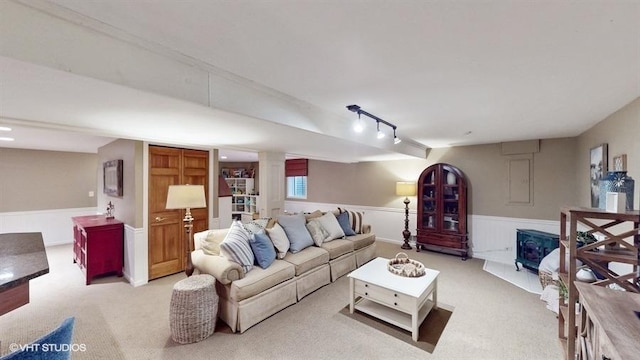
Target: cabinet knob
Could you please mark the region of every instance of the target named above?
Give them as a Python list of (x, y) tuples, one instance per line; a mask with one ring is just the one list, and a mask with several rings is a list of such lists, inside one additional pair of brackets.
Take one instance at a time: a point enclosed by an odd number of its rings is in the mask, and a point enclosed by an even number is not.
[(161, 222), (165, 220), (165, 218), (160, 217), (156, 217), (155, 220), (157, 222)]
[(610, 360), (612, 359), (604, 355), (601, 355), (602, 359), (603, 360)]
[(394, 302), (394, 305), (397, 306), (398, 304)]
[(368, 287), (368, 284), (365, 284), (365, 287)]
[(368, 296), (368, 294), (369, 293), (365, 292), (365, 296)]

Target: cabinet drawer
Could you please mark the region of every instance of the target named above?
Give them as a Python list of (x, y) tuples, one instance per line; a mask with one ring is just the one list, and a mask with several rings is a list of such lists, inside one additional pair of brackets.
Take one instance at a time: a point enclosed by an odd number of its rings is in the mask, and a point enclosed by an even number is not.
[(355, 286), (355, 294), (367, 299), (382, 303), (390, 307), (407, 313), (411, 313), (413, 308), (414, 308), (416, 299), (413, 298), (404, 294), (398, 293), (388, 289), (385, 289), (375, 285), (360, 281), (356, 281)]

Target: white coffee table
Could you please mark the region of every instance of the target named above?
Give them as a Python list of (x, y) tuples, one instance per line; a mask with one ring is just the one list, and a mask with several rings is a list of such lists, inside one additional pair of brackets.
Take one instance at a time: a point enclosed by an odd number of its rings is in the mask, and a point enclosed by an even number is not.
[(387, 270), (388, 259), (378, 257), (352, 272), (348, 276), (350, 280), (350, 313), (354, 313), (354, 309), (370, 315), (401, 328), (412, 332), (412, 339), (417, 342), (419, 327), (431, 310), (437, 307), (437, 279), (439, 271), (426, 268), (426, 274), (420, 277), (405, 277), (393, 274)]

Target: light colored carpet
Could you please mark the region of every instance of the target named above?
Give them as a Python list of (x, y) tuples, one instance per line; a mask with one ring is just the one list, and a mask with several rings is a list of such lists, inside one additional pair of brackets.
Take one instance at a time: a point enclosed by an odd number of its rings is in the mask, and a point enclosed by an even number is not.
[[(178, 274), (155, 280), (144, 286), (134, 288), (121, 278), (113, 276), (97, 279), (89, 286), (85, 286), (82, 273), (72, 261), (71, 244), (46, 248), (52, 272), (31, 281), (31, 303), (0, 317), (0, 354), (6, 354), (11, 343), (25, 344), (54, 328), (67, 316), (75, 316), (74, 343), (85, 345), (87, 351), (74, 353), (72, 359), (205, 359), (214, 358), (239, 359), (483, 359), (562, 359), (561, 347), (557, 338), (557, 320), (537, 295), (529, 293), (482, 270), (483, 261), (475, 259), (461, 261), (459, 257), (428, 252), (407, 251), (410, 257), (440, 271), (438, 300), (455, 309), (431, 354), (339, 313), (348, 301), (348, 279), (344, 277), (304, 298), (301, 302), (285, 309), (241, 334), (219, 331), (198, 344), (178, 345), (171, 340), (169, 325), (169, 305), (173, 284), (186, 276)], [(389, 259), (401, 250), (398, 244), (378, 242), (378, 255)]]

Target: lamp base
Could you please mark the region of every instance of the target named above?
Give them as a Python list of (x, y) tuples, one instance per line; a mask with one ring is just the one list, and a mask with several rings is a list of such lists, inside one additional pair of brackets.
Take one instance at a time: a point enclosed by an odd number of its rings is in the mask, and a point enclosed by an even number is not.
[(405, 209), (405, 228), (402, 233), (404, 240), (404, 242), (400, 249), (410, 250), (412, 248), (409, 243), (409, 240), (411, 236), (411, 233), (408, 228), (409, 220), (408, 215), (409, 217), (409, 210), (408, 206), (410, 202), (408, 198), (408, 197), (404, 199)]
[(406, 230), (404, 231), (403, 232), (404, 242), (401, 247), (401, 249), (409, 250), (412, 249), (411, 244), (410, 246), (409, 241), (411, 234), (411, 232), (407, 230)]

